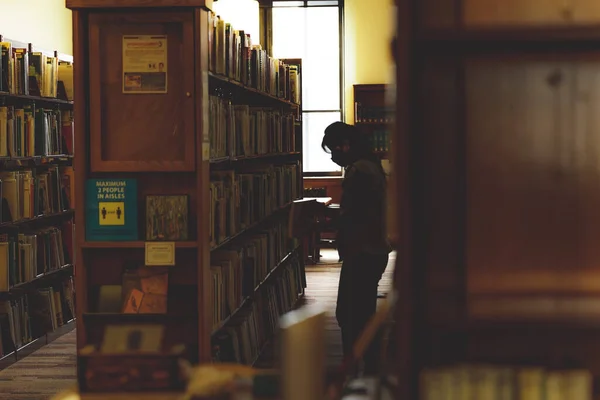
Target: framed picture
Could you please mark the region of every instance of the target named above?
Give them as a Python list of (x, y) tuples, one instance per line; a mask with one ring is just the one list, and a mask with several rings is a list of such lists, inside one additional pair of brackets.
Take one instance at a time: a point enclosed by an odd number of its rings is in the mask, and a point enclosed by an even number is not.
[(184, 241), (189, 239), (189, 199), (188, 195), (148, 195), (146, 198), (146, 241)]

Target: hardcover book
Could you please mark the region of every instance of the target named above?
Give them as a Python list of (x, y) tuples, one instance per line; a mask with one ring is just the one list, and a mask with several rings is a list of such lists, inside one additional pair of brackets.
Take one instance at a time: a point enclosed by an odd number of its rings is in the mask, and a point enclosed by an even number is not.
[(167, 312), (168, 280), (168, 271), (158, 268), (139, 267), (137, 269), (126, 271), (123, 276), (122, 294), (123, 298), (123, 313), (129, 314), (148, 313), (159, 313), (163, 314)]
[(86, 183), (86, 241), (133, 241), (138, 240), (137, 194), (137, 181), (133, 179), (89, 179)]

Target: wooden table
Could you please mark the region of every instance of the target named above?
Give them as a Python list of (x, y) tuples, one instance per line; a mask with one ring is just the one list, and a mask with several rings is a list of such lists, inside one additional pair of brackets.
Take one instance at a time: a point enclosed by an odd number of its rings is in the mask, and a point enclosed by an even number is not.
[[(320, 248), (318, 245), (320, 241), (320, 231), (313, 231), (305, 240), (304, 247), (306, 251), (306, 255), (311, 257), (311, 261), (315, 264), (319, 262), (320, 258)], [(306, 197), (302, 200), (314, 200), (327, 206), (331, 204), (333, 200), (331, 197)], [(315, 223), (319, 221), (315, 218)]]

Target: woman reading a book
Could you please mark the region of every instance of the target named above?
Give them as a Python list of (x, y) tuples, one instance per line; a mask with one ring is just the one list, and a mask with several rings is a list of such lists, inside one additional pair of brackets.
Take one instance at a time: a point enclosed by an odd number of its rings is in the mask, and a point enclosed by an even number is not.
[[(332, 222), (337, 231), (336, 244), (342, 262), (337, 300), (336, 317), (341, 330), (345, 358), (351, 358), (353, 345), (376, 310), (378, 284), (386, 268), (391, 248), (387, 240), (385, 224), (386, 178), (380, 159), (372, 152), (367, 137), (353, 126), (340, 122), (335, 122), (326, 128), (321, 147), (331, 155), (331, 160), (345, 169), (339, 213)], [(376, 338), (364, 355), (364, 373), (369, 376), (378, 372), (380, 350), (380, 341)]]

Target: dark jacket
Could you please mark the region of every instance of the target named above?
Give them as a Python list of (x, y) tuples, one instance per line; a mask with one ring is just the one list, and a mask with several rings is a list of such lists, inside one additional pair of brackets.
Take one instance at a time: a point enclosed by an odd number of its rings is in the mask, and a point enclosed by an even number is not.
[(341, 257), (346, 257), (355, 253), (388, 254), (392, 251), (387, 239), (385, 207), (386, 201), (386, 177), (380, 165), (376, 162), (366, 159), (360, 159), (345, 168), (345, 175), (342, 185), (343, 192), (340, 207), (340, 214), (336, 224), (338, 229), (337, 246)]

